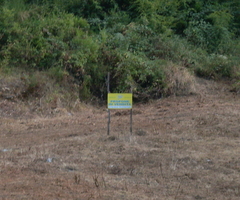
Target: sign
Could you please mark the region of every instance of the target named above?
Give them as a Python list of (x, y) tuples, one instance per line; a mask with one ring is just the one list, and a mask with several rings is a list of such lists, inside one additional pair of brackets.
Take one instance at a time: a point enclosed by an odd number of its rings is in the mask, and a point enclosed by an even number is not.
[(132, 109), (132, 93), (108, 93), (108, 109)]

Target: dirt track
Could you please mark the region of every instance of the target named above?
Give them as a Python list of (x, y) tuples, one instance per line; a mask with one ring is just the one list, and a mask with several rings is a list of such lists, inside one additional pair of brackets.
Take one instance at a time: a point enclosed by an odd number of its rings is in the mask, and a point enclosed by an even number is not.
[(87, 105), (80, 113), (66, 113), (55, 117), (47, 118), (38, 117), (30, 118), (15, 118), (3, 112), (0, 124), (0, 199), (88, 199), (115, 199), (157, 200), (162, 199), (171, 200), (236, 200), (240, 199), (240, 98), (239, 94), (230, 93), (227, 85), (215, 83), (211, 81), (199, 80), (197, 91), (197, 95), (181, 97), (173, 97), (162, 99), (145, 104), (134, 105), (133, 116), (133, 135), (129, 134), (129, 116), (127, 111), (112, 111), (111, 135), (107, 136), (107, 113), (105, 108), (94, 108)]

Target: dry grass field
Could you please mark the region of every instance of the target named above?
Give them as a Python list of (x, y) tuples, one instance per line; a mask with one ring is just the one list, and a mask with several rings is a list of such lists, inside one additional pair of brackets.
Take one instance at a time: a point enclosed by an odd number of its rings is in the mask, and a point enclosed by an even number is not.
[(45, 116), (17, 114), (19, 112), (17, 103), (4, 99), (0, 99), (0, 200), (42, 199), (47, 200), (57, 199), (86, 200), (94, 199), (103, 200), (240, 200), (240, 95), (229, 92), (228, 85), (205, 80), (199, 80), (196, 94), (191, 96), (171, 97), (161, 99), (143, 104), (134, 104), (133, 113), (133, 134), (129, 133), (129, 111), (115, 110), (111, 112), (111, 133), (107, 136), (107, 112), (105, 107), (95, 107), (87, 105), (78, 112), (61, 112), (57, 115), (49, 117)]

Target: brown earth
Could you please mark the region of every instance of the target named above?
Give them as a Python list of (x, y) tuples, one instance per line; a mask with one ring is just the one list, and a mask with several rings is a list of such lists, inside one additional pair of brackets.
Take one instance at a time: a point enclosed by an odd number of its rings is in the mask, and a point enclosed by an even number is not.
[(196, 87), (197, 94), (190, 96), (164, 98), (144, 104), (135, 104), (133, 110), (133, 134), (129, 133), (129, 111), (116, 110), (111, 112), (111, 133), (107, 136), (107, 113), (106, 108), (96, 108), (86, 105), (81, 112), (69, 112), (59, 109), (59, 115), (51, 117), (37, 115), (18, 109), (18, 103), (5, 98), (0, 99), (0, 199), (10, 200), (15, 199), (75, 199), (88, 200), (93, 199), (108, 200), (112, 199), (117, 200), (150, 200), (236, 200), (240, 199), (240, 98), (239, 94), (229, 92), (228, 84), (198, 79)]

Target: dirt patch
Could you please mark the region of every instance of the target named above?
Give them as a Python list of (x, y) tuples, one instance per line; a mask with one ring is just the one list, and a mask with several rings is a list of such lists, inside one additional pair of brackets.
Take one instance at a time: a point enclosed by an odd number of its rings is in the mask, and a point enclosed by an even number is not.
[[(164, 199), (173, 200), (200, 199), (205, 200), (216, 199), (223, 200), (227, 199), (236, 200), (240, 198), (240, 160), (239, 156), (240, 148), (240, 99), (239, 95), (229, 92), (229, 86), (211, 81), (197, 79), (196, 94), (191, 96), (165, 98), (144, 104), (134, 105), (133, 126), (133, 135), (129, 130), (129, 116), (127, 111), (111, 111), (111, 133), (107, 136), (107, 113), (106, 108), (94, 108), (90, 106), (83, 107), (81, 112), (62, 112), (54, 117), (43, 117), (30, 113), (33, 117), (23, 117), (24, 114), (14, 108), (11, 115), (6, 114), (7, 108), (11, 106), (12, 101), (2, 100), (0, 103), (2, 111), (0, 125), (0, 199), (117, 199)], [(18, 117), (14, 117), (14, 112), (18, 113)]]

